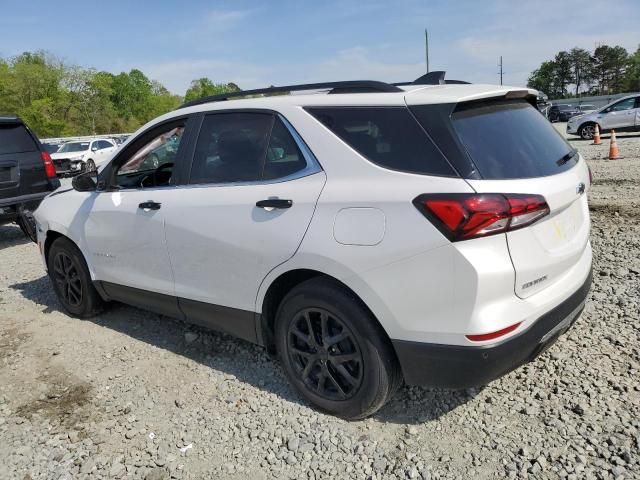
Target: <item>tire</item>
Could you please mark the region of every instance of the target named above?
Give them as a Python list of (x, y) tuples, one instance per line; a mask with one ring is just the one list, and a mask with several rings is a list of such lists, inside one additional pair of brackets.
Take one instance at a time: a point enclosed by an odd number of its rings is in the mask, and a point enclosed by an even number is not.
[(37, 239), (36, 224), (35, 220), (32, 214), (29, 210), (22, 210), (16, 219), (17, 224), (21, 230), (32, 242), (37, 243)]
[(88, 159), (85, 165), (85, 171), (88, 172), (92, 172), (96, 171), (96, 167), (95, 163), (92, 159)]
[(72, 316), (80, 318), (89, 318), (94, 316), (104, 308), (104, 303), (94, 286), (83, 255), (73, 242), (63, 236), (54, 241), (49, 250), (47, 259), (48, 273), (57, 296), (65, 311)]
[(276, 349), (290, 382), (308, 401), (322, 410), (349, 420), (365, 418), (380, 409), (392, 396), (403, 381), (395, 355), (385, 333), (372, 315), (362, 302), (337, 282), (315, 278), (302, 283), (288, 293), (279, 306), (276, 314), (275, 331)]
[(578, 133), (580, 137), (584, 140), (588, 140), (593, 139), (593, 138), (595, 131), (595, 124), (591, 123), (589, 123), (579, 127)]

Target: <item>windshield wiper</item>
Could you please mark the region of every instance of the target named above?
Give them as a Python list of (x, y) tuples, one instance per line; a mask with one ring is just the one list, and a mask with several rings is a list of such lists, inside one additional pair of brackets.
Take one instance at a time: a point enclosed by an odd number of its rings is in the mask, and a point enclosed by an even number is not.
[(573, 149), (573, 150), (565, 155), (560, 159), (556, 162), (558, 166), (561, 166), (567, 163), (578, 154), (578, 150), (577, 149)]

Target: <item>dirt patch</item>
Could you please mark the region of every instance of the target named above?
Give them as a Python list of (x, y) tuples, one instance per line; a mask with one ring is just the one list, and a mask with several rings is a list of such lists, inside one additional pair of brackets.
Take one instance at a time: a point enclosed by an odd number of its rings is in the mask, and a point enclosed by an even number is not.
[(66, 427), (73, 427), (88, 420), (90, 416), (90, 410), (84, 407), (90, 406), (91, 396), (91, 385), (78, 380), (67, 374), (60, 372), (41, 376), (37, 379), (46, 383), (48, 387), (45, 393), (27, 403), (20, 405), (15, 412), (17, 416), (30, 419), (35, 415), (49, 419), (52, 423), (62, 425)]
[(640, 207), (634, 205), (624, 204), (600, 203), (591, 203), (588, 208), (592, 213), (611, 217), (620, 216), (632, 218), (640, 218)]
[(30, 338), (30, 334), (22, 332), (17, 328), (11, 327), (0, 331), (0, 364), (10, 360), (18, 350), (20, 346)]
[(632, 179), (594, 179), (594, 185), (603, 186), (640, 186), (640, 180)]

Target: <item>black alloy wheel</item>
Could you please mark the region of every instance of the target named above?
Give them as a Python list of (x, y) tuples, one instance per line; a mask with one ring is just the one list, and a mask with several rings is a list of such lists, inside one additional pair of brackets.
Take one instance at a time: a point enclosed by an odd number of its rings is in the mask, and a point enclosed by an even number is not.
[(319, 396), (328, 400), (345, 400), (351, 398), (359, 389), (363, 380), (363, 357), (356, 338), (346, 324), (335, 315), (322, 308), (308, 308), (301, 311), (289, 326), (287, 337), (287, 348), (291, 363), (304, 384)]
[(52, 275), (58, 287), (58, 290), (64, 302), (69, 306), (74, 307), (78, 307), (82, 304), (83, 294), (82, 282), (76, 265), (71, 257), (64, 252), (58, 252), (53, 260), (53, 270)]

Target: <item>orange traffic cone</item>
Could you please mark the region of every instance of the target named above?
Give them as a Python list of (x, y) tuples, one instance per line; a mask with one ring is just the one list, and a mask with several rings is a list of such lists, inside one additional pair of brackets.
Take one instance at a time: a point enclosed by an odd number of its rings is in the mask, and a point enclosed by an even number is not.
[(595, 127), (595, 129), (593, 137), (593, 141), (592, 145), (598, 145), (602, 144), (600, 136), (600, 133), (598, 124), (596, 124)]
[(616, 139), (615, 130), (611, 130), (610, 148), (609, 151), (609, 160), (613, 160), (621, 158), (620, 157), (619, 150), (618, 148)]

